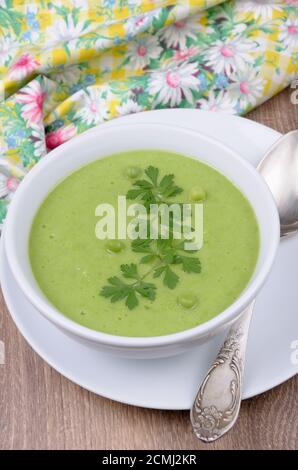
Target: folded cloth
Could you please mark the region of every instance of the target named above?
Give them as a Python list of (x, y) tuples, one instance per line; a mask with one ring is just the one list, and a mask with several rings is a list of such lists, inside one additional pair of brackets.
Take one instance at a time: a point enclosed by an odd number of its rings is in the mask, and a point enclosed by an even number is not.
[(72, 0), (46, 1), (0, 0), (0, 92), (3, 96), (0, 106), (0, 224), (4, 220), (9, 203), (19, 182), (30, 168), (50, 150), (89, 128), (119, 116), (146, 110), (179, 107), (243, 114), (285, 88), (298, 74), (298, 0), (232, 0), (171, 0)]

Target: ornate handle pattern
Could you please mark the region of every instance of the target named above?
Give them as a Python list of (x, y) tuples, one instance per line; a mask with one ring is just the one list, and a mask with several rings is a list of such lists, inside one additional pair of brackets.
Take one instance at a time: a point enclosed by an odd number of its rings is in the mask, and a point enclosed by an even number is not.
[(231, 328), (222, 347), (219, 352), (216, 359), (209, 370), (198, 392), (191, 410), (191, 421), (194, 432), (197, 437), (205, 442), (211, 442), (217, 439), (226, 433), (234, 424), (237, 419), (241, 405), (243, 376), (245, 357), (247, 338), (254, 305), (254, 300)]

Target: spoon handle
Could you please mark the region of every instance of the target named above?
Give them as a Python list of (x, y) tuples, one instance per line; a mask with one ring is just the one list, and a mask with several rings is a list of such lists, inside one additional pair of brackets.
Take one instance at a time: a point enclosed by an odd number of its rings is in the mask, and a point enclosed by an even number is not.
[(255, 300), (244, 310), (241, 316), (232, 326), (229, 331), (224, 343), (198, 391), (197, 395), (190, 413), (191, 421), (194, 433), (201, 440), (205, 442), (211, 442), (216, 440), (226, 433), (233, 425), (237, 419), (241, 404), (243, 376), (245, 357), (247, 338)]

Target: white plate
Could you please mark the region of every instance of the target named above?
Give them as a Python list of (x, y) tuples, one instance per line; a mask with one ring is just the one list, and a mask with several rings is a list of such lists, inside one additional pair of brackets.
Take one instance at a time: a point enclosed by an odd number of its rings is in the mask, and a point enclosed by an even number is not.
[[(68, 337), (36, 312), (20, 292), (9, 270), (2, 247), (0, 262), (0, 274), (3, 293), (12, 317), (23, 336), (37, 353), (56, 370), (74, 382), (95, 393), (124, 403), (151, 408), (166, 409), (188, 409), (191, 405), (198, 386), (213, 359), (223, 336), (214, 338), (206, 344), (186, 354), (165, 359), (147, 360), (136, 360), (122, 359), (100, 353), (83, 345)], [(257, 301), (249, 339), (244, 392), (244, 398), (251, 397), (272, 388), (296, 374), (298, 369), (291, 361), (291, 343), (298, 338), (298, 317), (297, 313), (298, 295), (296, 284), (298, 276), (298, 263), (294, 261), (298, 253), (298, 236), (282, 242), (273, 271)], [(167, 110), (143, 113), (121, 119), (121, 121), (173, 123), (199, 131), (217, 138), (237, 151), (254, 164), (258, 162), (262, 155), (279, 136), (277, 132), (246, 119), (214, 113), (206, 113), (194, 110)], [(116, 120), (105, 126), (114, 126), (121, 122)]]

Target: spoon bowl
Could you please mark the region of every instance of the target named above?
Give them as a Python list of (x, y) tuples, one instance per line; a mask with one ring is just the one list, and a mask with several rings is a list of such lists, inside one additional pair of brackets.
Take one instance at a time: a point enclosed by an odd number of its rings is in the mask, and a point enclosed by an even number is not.
[(279, 213), (281, 229), (281, 238), (297, 232), (298, 228), (298, 130), (289, 133), (280, 138), (268, 151), (264, 156), (258, 167), (259, 172), (260, 172), (268, 185), (274, 197)]

